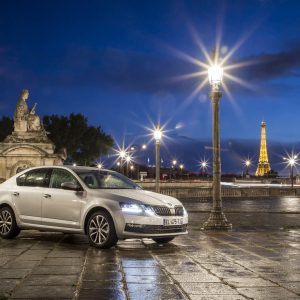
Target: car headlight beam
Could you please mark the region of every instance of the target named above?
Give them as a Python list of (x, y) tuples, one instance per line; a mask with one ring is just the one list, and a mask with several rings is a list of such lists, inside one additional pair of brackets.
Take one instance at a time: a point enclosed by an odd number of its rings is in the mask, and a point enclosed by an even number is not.
[(141, 214), (143, 213), (143, 209), (141, 205), (136, 204), (132, 203), (120, 203), (120, 206), (122, 210), (122, 212), (132, 214)]

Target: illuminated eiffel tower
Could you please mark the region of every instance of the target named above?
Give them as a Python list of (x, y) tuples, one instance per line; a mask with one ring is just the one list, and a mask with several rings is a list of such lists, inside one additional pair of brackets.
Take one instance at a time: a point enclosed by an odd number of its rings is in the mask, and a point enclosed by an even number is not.
[(255, 175), (258, 176), (263, 176), (268, 173), (271, 169), (268, 159), (267, 145), (266, 142), (266, 123), (263, 121), (262, 120), (261, 127), (261, 136), (260, 153), (258, 166)]

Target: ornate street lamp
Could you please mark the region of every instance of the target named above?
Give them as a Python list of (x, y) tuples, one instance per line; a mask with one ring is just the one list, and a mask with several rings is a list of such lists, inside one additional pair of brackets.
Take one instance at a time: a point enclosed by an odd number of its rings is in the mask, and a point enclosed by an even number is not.
[(219, 105), (222, 94), (219, 88), (222, 82), (223, 72), (223, 68), (218, 65), (212, 65), (208, 70), (208, 75), (209, 81), (212, 87), (211, 95), (212, 105), (212, 116), (213, 122), (212, 126), (213, 146), (213, 186), (212, 191), (213, 201), (213, 205), (208, 221), (204, 223), (204, 229), (209, 230), (227, 230), (232, 228), (232, 224), (228, 222), (222, 210), (221, 185), (221, 172), (220, 149), (220, 119)]
[(298, 156), (293, 154), (287, 158), (284, 157), (283, 159), (287, 161), (287, 162), (290, 167), (290, 172), (291, 184), (291, 188), (293, 188), (294, 184), (294, 178), (293, 171), (294, 167), (297, 163)]
[(160, 188), (159, 184), (160, 178), (160, 143), (162, 136), (163, 135), (159, 124), (158, 124), (156, 128), (153, 132), (153, 136), (155, 140), (156, 150), (156, 167), (155, 186), (155, 190), (158, 194), (160, 192)]

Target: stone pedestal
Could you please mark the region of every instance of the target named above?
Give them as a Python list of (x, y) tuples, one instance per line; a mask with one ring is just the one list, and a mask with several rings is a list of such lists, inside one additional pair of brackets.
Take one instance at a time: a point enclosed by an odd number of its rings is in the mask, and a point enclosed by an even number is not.
[(55, 153), (55, 145), (49, 140), (45, 131), (27, 132), (15, 131), (5, 139), (4, 142), (0, 143), (0, 180), (6, 179), (27, 168), (37, 166), (63, 165), (63, 158), (59, 154)]

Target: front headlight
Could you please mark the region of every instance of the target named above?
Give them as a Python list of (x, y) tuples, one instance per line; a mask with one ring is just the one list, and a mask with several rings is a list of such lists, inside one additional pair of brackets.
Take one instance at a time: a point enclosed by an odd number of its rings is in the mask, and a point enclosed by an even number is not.
[(143, 213), (143, 209), (141, 205), (136, 204), (132, 203), (120, 203), (120, 205), (122, 212), (132, 214), (141, 214)]
[(155, 214), (155, 212), (151, 206), (133, 203), (127, 203), (121, 202), (119, 204), (123, 213), (138, 215), (143, 216), (154, 216)]

